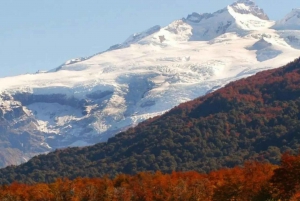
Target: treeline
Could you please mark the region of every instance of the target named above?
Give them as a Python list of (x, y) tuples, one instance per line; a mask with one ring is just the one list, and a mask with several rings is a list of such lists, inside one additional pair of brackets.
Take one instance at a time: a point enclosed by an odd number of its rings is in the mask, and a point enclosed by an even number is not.
[(163, 174), (160, 172), (152, 173), (142, 172), (133, 176), (121, 174), (111, 180), (107, 177), (101, 178), (78, 178), (74, 180), (64, 179), (58, 179), (53, 183), (48, 184), (42, 183), (31, 185), (16, 183), (9, 185), (5, 185), (0, 188), (0, 200), (35, 201), (110, 201), (116, 200), (129, 201), (195, 201), (199, 200), (204, 201), (224, 201), (228, 200), (243, 201), (265, 201), (269, 200), (292, 201), (300, 200), (300, 155), (296, 156), (286, 154), (283, 155), (281, 165), (279, 166), (266, 163), (250, 162), (245, 163), (243, 167), (235, 167), (231, 169), (223, 169), (206, 174), (202, 174), (195, 172), (174, 172), (170, 174)]

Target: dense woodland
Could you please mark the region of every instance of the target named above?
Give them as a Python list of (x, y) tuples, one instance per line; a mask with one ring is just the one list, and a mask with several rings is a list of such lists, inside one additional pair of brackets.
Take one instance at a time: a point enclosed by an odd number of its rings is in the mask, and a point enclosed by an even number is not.
[(294, 154), (300, 150), (300, 58), (281, 68), (258, 73), (254, 76), (231, 83), (221, 89), (192, 101), (182, 104), (163, 115), (144, 122), (135, 127), (112, 138), (106, 143), (100, 143), (93, 146), (82, 148), (70, 148), (35, 157), (28, 162), (19, 166), (11, 166), (0, 170), (0, 184), (8, 184), (17, 181), (31, 184), (35, 182), (53, 182), (56, 178), (99, 177), (106, 175), (113, 177), (121, 173), (130, 174), (146, 171), (160, 171), (164, 173), (192, 171), (204, 173), (226, 167), (232, 167), (242, 164), (248, 160), (278, 164), (282, 153), (287, 152)]
[(49, 184), (42, 183), (30, 185), (16, 183), (0, 187), (0, 200), (37, 201), (115, 201), (119, 200), (126, 201), (209, 201), (224, 201), (228, 200), (241, 201), (293, 201), (300, 200), (300, 155), (296, 156), (286, 154), (283, 155), (281, 165), (278, 166), (266, 163), (250, 162), (245, 163), (243, 167), (237, 167), (230, 169), (223, 169), (206, 174), (202, 174), (195, 172), (174, 172), (170, 174), (163, 174), (160, 172), (152, 173), (142, 172), (133, 176), (121, 174), (113, 179), (107, 177), (101, 178), (78, 178), (74, 180), (64, 179), (58, 179), (54, 182)]

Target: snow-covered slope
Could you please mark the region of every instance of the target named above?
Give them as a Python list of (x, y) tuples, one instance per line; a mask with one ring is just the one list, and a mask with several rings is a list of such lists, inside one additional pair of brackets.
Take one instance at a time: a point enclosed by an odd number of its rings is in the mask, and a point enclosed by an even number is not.
[(227, 32), (234, 32), (241, 36), (249, 34), (249, 32), (256, 30), (262, 30), (272, 26), (274, 22), (268, 20), (268, 16), (264, 13), (262, 9), (258, 8), (253, 1), (247, 0), (240, 0), (227, 7), (212, 14), (202, 14), (194, 13), (188, 16), (184, 21), (192, 27), (192, 35), (190, 39), (195, 41), (202, 40), (210, 40)]
[(164, 27), (156, 26), (145, 31), (131, 36), (122, 44), (114, 45), (106, 51), (87, 58), (72, 59), (59, 67), (44, 73), (30, 74), (0, 79), (0, 154), (0, 166), (19, 163), (36, 154), (43, 153), (58, 148), (73, 146), (83, 146), (106, 140), (113, 135), (148, 118), (161, 114), (182, 102), (190, 100), (223, 86), (227, 83), (256, 73), (256, 72), (281, 66), (300, 56), (299, 44), (300, 32), (296, 30), (276, 30), (272, 28), (275, 22), (268, 19), (267, 15), (250, 0), (241, 0), (225, 8), (212, 14), (200, 14), (194, 13), (185, 18), (175, 21)]
[(287, 15), (281, 20), (277, 21), (273, 28), (279, 30), (299, 30), (300, 28), (300, 8), (296, 9), (294, 9)]

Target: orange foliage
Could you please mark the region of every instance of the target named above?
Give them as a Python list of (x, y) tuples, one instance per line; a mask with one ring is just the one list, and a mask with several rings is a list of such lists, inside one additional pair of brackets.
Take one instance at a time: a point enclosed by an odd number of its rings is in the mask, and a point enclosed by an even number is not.
[(174, 172), (170, 174), (163, 174), (160, 172), (152, 173), (142, 172), (132, 176), (122, 174), (113, 179), (105, 178), (78, 178), (74, 180), (64, 179), (59, 179), (55, 182), (50, 184), (42, 184), (28, 185), (17, 183), (13, 183), (8, 186), (2, 186), (0, 189), (0, 200), (35, 201), (115, 201), (119, 200), (126, 201), (150, 201), (154, 200), (158, 201), (179, 200), (183, 201), (188, 200), (215, 201), (225, 200), (248, 201), (254, 200), (256, 201), (271, 200), (288, 200), (293, 201), (300, 200), (300, 155), (296, 156), (285, 154), (282, 158), (282, 162), (279, 167), (274, 165), (264, 163), (252, 162), (246, 162), (243, 167), (236, 167), (229, 169), (223, 169), (206, 174), (202, 174), (195, 172)]

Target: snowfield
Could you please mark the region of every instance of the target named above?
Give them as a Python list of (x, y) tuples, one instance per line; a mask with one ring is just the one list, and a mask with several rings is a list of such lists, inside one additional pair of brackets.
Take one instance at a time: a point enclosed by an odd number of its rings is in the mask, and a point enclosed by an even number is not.
[(229, 6), (212, 14), (202, 14), (194, 13), (183, 19), (174, 21), (165, 27), (155, 26), (141, 33), (133, 34), (122, 44), (115, 45), (106, 51), (88, 58), (81, 58), (69, 60), (61, 66), (46, 72), (9, 77), (0, 79), (0, 120), (9, 126), (5, 131), (7, 135), (18, 135), (26, 131), (28, 135), (27, 141), (17, 142), (31, 145), (26, 149), (22, 149), (13, 142), (9, 141), (11, 147), (22, 151), (21, 157), (27, 158), (32, 155), (46, 152), (58, 148), (73, 146), (85, 146), (106, 140), (117, 133), (149, 118), (162, 114), (177, 105), (205, 94), (210, 91), (219, 88), (232, 81), (252, 75), (260, 71), (279, 67), (291, 61), (300, 56), (300, 17), (299, 10), (294, 10), (283, 19), (277, 22), (268, 19), (267, 15), (250, 0), (241, 0)]

